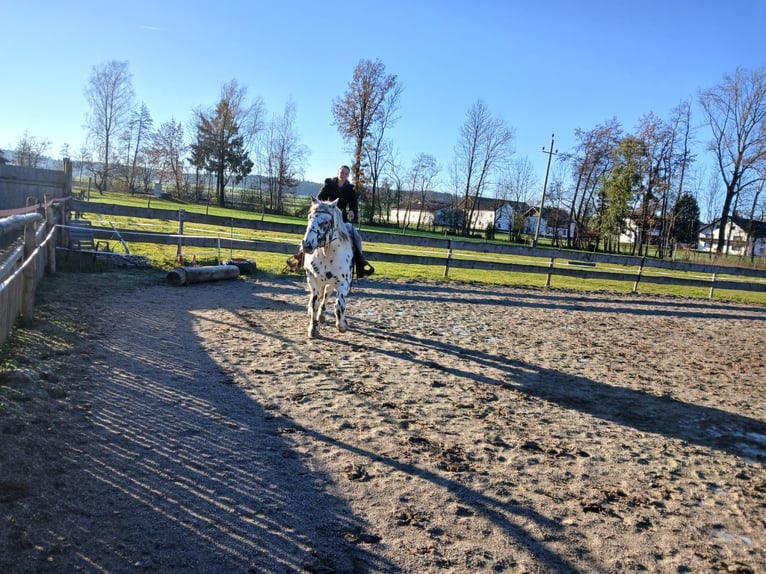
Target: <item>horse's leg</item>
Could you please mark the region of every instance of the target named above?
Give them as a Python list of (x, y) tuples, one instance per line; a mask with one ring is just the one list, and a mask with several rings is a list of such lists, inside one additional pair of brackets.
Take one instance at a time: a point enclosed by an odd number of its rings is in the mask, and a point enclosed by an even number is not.
[(327, 299), (330, 289), (329, 285), (326, 285), (322, 291), (321, 302), (319, 310), (318, 319), (319, 323), (321, 324), (325, 322), (324, 314), (326, 309)]
[(348, 325), (345, 314), (346, 304), (346, 297), (350, 289), (350, 282), (347, 280), (341, 280), (340, 284), (337, 287), (337, 295), (334, 312), (335, 313), (336, 325), (338, 331), (342, 333), (347, 331)]
[[(321, 301), (320, 300), (320, 290), (315, 287), (309, 279), (308, 284), (310, 293), (309, 294), (309, 299), (307, 308), (309, 319), (308, 331), (307, 333), (309, 338), (313, 338), (319, 336), (318, 312), (320, 308)], [(325, 292), (323, 288), (321, 292)]]

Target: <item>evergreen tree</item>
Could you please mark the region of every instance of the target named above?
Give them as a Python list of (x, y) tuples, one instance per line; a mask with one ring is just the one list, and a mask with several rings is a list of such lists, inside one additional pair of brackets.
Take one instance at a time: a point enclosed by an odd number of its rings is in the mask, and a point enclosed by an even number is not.
[(688, 193), (683, 193), (674, 206), (672, 212), (672, 226), (671, 235), (677, 242), (689, 244), (697, 242), (699, 236), (700, 220), (700, 209), (694, 196)]
[(202, 112), (199, 113), (197, 127), (197, 140), (191, 144), (191, 161), (193, 165), (214, 174), (216, 178), (216, 194), (219, 206), (225, 207), (225, 188), (228, 180), (233, 179), (235, 183), (239, 183), (245, 177), (250, 174), (254, 164), (250, 158), (244, 144), (244, 138), (239, 132), (239, 125), (233, 121), (226, 101), (221, 99), (213, 115), (206, 115)]

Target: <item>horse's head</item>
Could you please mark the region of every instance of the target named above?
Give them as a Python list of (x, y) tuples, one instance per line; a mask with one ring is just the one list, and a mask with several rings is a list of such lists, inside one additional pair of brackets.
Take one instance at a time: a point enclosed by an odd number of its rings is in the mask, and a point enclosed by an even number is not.
[(321, 201), (312, 196), (312, 205), (308, 215), (308, 222), (302, 243), (303, 251), (308, 254), (312, 254), (315, 250), (328, 244), (335, 239), (338, 233), (345, 231), (343, 227), (343, 221), (341, 213), (337, 207), (338, 199), (331, 202)]

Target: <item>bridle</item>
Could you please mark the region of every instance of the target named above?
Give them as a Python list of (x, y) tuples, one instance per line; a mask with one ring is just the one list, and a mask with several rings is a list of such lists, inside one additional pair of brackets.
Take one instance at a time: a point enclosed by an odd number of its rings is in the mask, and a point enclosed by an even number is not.
[[(334, 216), (332, 212), (324, 209), (318, 209), (311, 214), (309, 218), (312, 222), (313, 227), (315, 218), (319, 215), (325, 215), (329, 216), (328, 226), (324, 221), (317, 224), (323, 233), (320, 237), (318, 233), (317, 248), (325, 247), (334, 241), (338, 240), (336, 227), (334, 224)], [(329, 226), (329, 230), (324, 229)]]

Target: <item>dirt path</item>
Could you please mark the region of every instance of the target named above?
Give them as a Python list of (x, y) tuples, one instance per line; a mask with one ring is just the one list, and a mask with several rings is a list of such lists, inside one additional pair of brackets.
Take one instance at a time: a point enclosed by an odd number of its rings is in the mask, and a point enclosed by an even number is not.
[[(21, 335), (29, 360), (0, 376), (0, 572), (303, 572), (660, 572), (765, 572), (766, 564), (766, 308), (704, 301), (443, 284), (400, 283), (369, 279), (354, 288), (348, 305), (353, 330), (341, 336), (325, 325), (322, 340), (307, 341), (304, 287), (297, 277), (271, 277), (172, 287), (156, 276), (117, 281), (111, 274), (61, 276), (41, 296), (40, 321)], [(66, 319), (53, 321), (50, 309), (69, 300)], [(65, 340), (81, 328), (84, 333), (70, 350)]]

